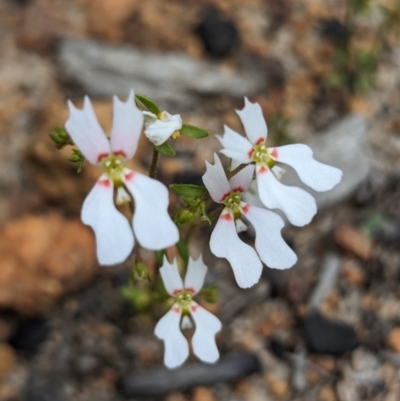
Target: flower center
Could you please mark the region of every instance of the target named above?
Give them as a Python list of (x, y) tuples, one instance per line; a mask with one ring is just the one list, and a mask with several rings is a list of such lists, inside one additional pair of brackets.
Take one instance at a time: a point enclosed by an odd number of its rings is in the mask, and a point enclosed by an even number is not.
[(264, 143), (262, 143), (254, 146), (254, 150), (252, 154), (252, 160), (257, 164), (266, 164), (270, 169), (275, 166), (275, 162), (270, 156), (269, 151), (266, 147)]
[(111, 154), (102, 159), (101, 163), (105, 172), (110, 180), (111, 180), (116, 188), (123, 187), (123, 182), (122, 177), (125, 164), (125, 160), (122, 156), (118, 155)]
[(181, 307), (182, 309), (182, 313), (185, 315), (189, 314), (189, 309), (192, 302), (193, 294), (191, 291), (183, 290), (174, 295), (177, 302)]
[(241, 201), (241, 192), (236, 191), (232, 191), (222, 202), (226, 207), (232, 211), (235, 219), (239, 219), (241, 216), (241, 207), (240, 209)]

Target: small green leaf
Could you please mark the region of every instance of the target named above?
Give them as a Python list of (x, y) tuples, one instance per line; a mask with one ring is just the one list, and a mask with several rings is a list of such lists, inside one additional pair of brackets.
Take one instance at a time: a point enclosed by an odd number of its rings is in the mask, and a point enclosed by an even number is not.
[(180, 239), (178, 243), (176, 244), (178, 252), (185, 264), (186, 265), (187, 265), (189, 257), (189, 255), (188, 244), (186, 240)]
[(181, 209), (175, 214), (174, 218), (174, 222), (179, 225), (187, 224), (188, 223), (192, 221), (194, 216), (192, 212), (190, 210), (186, 209)]
[(155, 149), (160, 153), (164, 155), (169, 156), (171, 157), (176, 155), (176, 153), (174, 149), (169, 145), (166, 143), (163, 144), (158, 146), (154, 146)]
[(54, 141), (55, 144), (57, 149), (61, 149), (62, 148), (68, 144), (72, 144), (72, 143), (67, 132), (64, 128), (60, 127), (55, 127), (54, 129), (54, 133), (50, 134), (49, 133), (50, 138)]
[(210, 135), (208, 131), (198, 127), (186, 124), (183, 124), (181, 129), (179, 130), (182, 135), (192, 138), (197, 139), (204, 138)]
[(217, 286), (214, 282), (214, 284), (208, 285), (203, 287), (200, 293), (203, 298), (206, 302), (212, 303), (216, 303), (218, 301), (219, 295)]
[(68, 160), (70, 161), (78, 164), (77, 172), (80, 173), (81, 173), (85, 159), (85, 158), (81, 152), (77, 149), (72, 149), (72, 153), (69, 157)]
[(157, 104), (151, 99), (144, 95), (138, 94), (134, 96), (136, 97), (135, 98), (145, 105), (148, 110), (154, 114), (157, 115), (160, 113), (160, 110)]
[(200, 186), (192, 184), (172, 184), (168, 186), (171, 187), (169, 188), (178, 194), (185, 197), (198, 197), (203, 195), (207, 193), (207, 189), (203, 186)]

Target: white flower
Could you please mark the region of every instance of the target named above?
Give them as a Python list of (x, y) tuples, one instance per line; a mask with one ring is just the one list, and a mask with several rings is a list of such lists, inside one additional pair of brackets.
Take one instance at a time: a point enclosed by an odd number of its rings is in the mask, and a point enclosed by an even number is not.
[[(254, 171), (254, 165), (246, 166), (228, 181), (219, 157), (214, 154), (215, 164), (206, 163), (207, 170), (203, 177), (203, 181), (214, 201), (225, 206), (217, 222), (210, 239), (210, 249), (218, 257), (224, 257), (230, 262), (238, 285), (243, 288), (248, 288), (258, 282), (262, 271), (262, 265), (261, 261), (271, 268), (284, 269), (291, 267), (297, 260), (296, 255), (283, 239), (280, 232), (284, 225), (282, 218), (271, 211), (250, 204), (243, 201), (242, 197), (250, 187)], [(249, 245), (241, 241), (237, 233), (245, 228), (241, 218), (245, 217), (253, 226), (256, 232), (255, 243), (256, 251)]]
[(276, 165), (276, 162), (290, 165), (297, 173), (302, 182), (316, 191), (321, 192), (330, 190), (341, 181), (342, 171), (334, 167), (323, 164), (314, 159), (312, 151), (307, 145), (301, 144), (288, 145), (280, 147), (268, 148), (264, 145), (267, 137), (267, 126), (262, 113), (261, 107), (256, 103), (250, 103), (246, 97), (244, 109), (237, 112), (244, 126), (247, 135), (247, 139), (225, 126), (224, 137), (218, 137), (224, 148), (221, 152), (239, 163), (255, 163), (259, 197), (265, 206), (272, 209), (281, 209), (286, 215), (291, 223), (297, 226), (308, 224), (316, 213), (317, 209), (314, 198), (307, 192), (297, 187), (284, 185), (278, 180), (284, 171)]
[[(104, 172), (84, 201), (81, 216), (83, 222), (92, 227), (95, 233), (97, 245), (97, 255), (100, 265), (111, 265), (123, 262), (130, 254), (134, 246), (134, 232), (139, 242), (143, 247), (154, 250), (163, 249), (176, 243), (179, 238), (178, 230), (168, 214), (167, 210), (169, 201), (167, 188), (161, 183), (155, 180), (125, 167), (126, 161), (132, 158), (136, 150), (143, 123), (143, 116), (136, 106), (134, 100), (134, 94), (132, 90), (126, 102), (122, 102), (114, 95), (113, 111), (114, 115), (111, 138), (107, 138), (99, 124), (95, 115), (89, 97), (85, 97), (83, 110), (76, 109), (72, 102), (68, 101), (70, 116), (65, 125), (68, 132), (72, 139), (90, 163), (103, 167)], [(134, 200), (135, 210), (133, 217), (133, 231), (129, 222), (116, 208), (114, 204), (114, 188), (117, 189), (117, 204), (131, 199), (131, 194)]]
[(142, 111), (144, 117), (145, 127), (144, 132), (146, 136), (154, 145), (158, 146), (164, 143), (173, 135), (175, 131), (179, 131), (182, 127), (182, 120), (180, 115), (172, 115), (165, 111), (164, 111), (157, 116), (157, 115), (148, 111)]
[(169, 311), (160, 320), (155, 328), (155, 333), (157, 337), (164, 341), (165, 348), (164, 361), (165, 365), (169, 368), (176, 368), (185, 362), (189, 355), (189, 348), (188, 343), (181, 331), (181, 328), (192, 327), (191, 318), (195, 325), (195, 331), (192, 340), (193, 351), (196, 356), (204, 362), (213, 363), (217, 361), (219, 357), (219, 353), (215, 341), (215, 334), (220, 331), (222, 326), (220, 320), (212, 314), (193, 301), (193, 296), (199, 292), (203, 285), (204, 279), (207, 272), (207, 267), (200, 256), (196, 261), (189, 257), (188, 267), (185, 279), (183, 283), (178, 270), (176, 259), (171, 265), (164, 256), (164, 262), (160, 272), (165, 287), (169, 294), (175, 298), (175, 302)]

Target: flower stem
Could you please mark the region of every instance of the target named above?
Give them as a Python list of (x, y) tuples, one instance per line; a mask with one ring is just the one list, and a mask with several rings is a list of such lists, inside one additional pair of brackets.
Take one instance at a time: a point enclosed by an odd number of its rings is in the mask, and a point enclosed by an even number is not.
[(158, 160), (159, 160), (159, 153), (154, 147), (153, 150), (153, 154), (150, 169), (149, 173), (149, 177), (154, 178), (156, 177)]
[(243, 169), (250, 164), (241, 163), (243, 164), (241, 164), (233, 170), (227, 173), (227, 176), (228, 180), (231, 178)]

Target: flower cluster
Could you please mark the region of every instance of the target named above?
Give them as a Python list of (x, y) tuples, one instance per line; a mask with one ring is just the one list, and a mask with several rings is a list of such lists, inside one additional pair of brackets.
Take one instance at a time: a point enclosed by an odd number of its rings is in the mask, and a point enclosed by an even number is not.
[[(220, 356), (215, 341), (215, 334), (221, 330), (221, 322), (192, 299), (202, 288), (207, 270), (201, 256), (194, 261), (182, 247), (185, 242), (168, 212), (169, 196), (167, 188), (153, 177), (160, 151), (172, 157), (175, 153), (167, 143), (168, 139), (177, 139), (181, 134), (198, 139), (206, 137), (208, 132), (200, 128), (184, 124), (180, 116), (162, 112), (152, 100), (142, 95), (135, 96), (132, 90), (124, 103), (115, 96), (113, 102), (113, 123), (110, 138), (105, 135), (97, 120), (89, 98), (85, 96), (83, 109), (79, 110), (69, 101), (70, 116), (65, 125), (67, 133), (58, 128), (52, 137), (58, 149), (72, 142), (80, 149), (74, 149), (71, 161), (79, 162), (80, 169), (84, 160), (102, 168), (103, 172), (84, 202), (81, 213), (82, 221), (92, 228), (96, 237), (97, 257), (101, 265), (112, 265), (124, 262), (132, 252), (136, 241), (143, 248), (164, 252), (163, 263), (158, 271), (167, 292), (175, 299), (172, 307), (156, 326), (155, 333), (165, 344), (165, 366), (172, 368), (179, 366), (189, 357), (189, 345), (180, 328), (195, 327), (192, 342), (193, 353), (203, 362), (214, 363)], [(176, 213), (175, 222), (179, 225), (192, 224), (187, 233), (191, 233), (196, 226), (210, 220), (207, 209), (210, 199), (219, 204), (221, 210), (210, 238), (210, 249), (217, 257), (226, 258), (232, 267), (237, 284), (243, 288), (251, 287), (259, 281), (264, 264), (274, 269), (288, 269), (296, 263), (297, 257), (281, 236), (284, 219), (270, 209), (280, 209), (292, 224), (302, 226), (310, 222), (317, 210), (314, 198), (301, 188), (283, 185), (280, 180), (286, 163), (294, 169), (302, 182), (316, 191), (328, 191), (341, 181), (342, 171), (314, 160), (310, 147), (301, 144), (278, 147), (266, 147), (267, 127), (260, 105), (251, 103), (245, 97), (245, 108), (237, 112), (245, 128), (247, 139), (226, 126), (224, 135), (218, 138), (224, 148), (220, 151), (231, 159), (231, 170), (227, 175), (218, 156), (214, 153), (214, 164), (207, 163), (203, 181), (205, 186), (171, 184), (187, 205)], [(148, 177), (126, 167), (126, 162), (134, 156), (142, 130), (154, 147), (152, 166)], [(176, 259), (170, 263), (163, 250), (178, 243), (177, 249), (183, 261), (187, 260), (187, 273), (183, 283), (180, 276)], [(254, 247), (242, 241), (238, 234), (247, 229), (247, 224), (251, 224), (255, 232)], [(136, 279), (147, 280), (150, 276), (136, 251)], [(129, 202), (132, 212), (131, 223), (116, 206)], [(256, 185), (257, 197), (250, 196), (249, 187)], [(147, 110), (138, 109), (137, 103), (145, 106)]]

